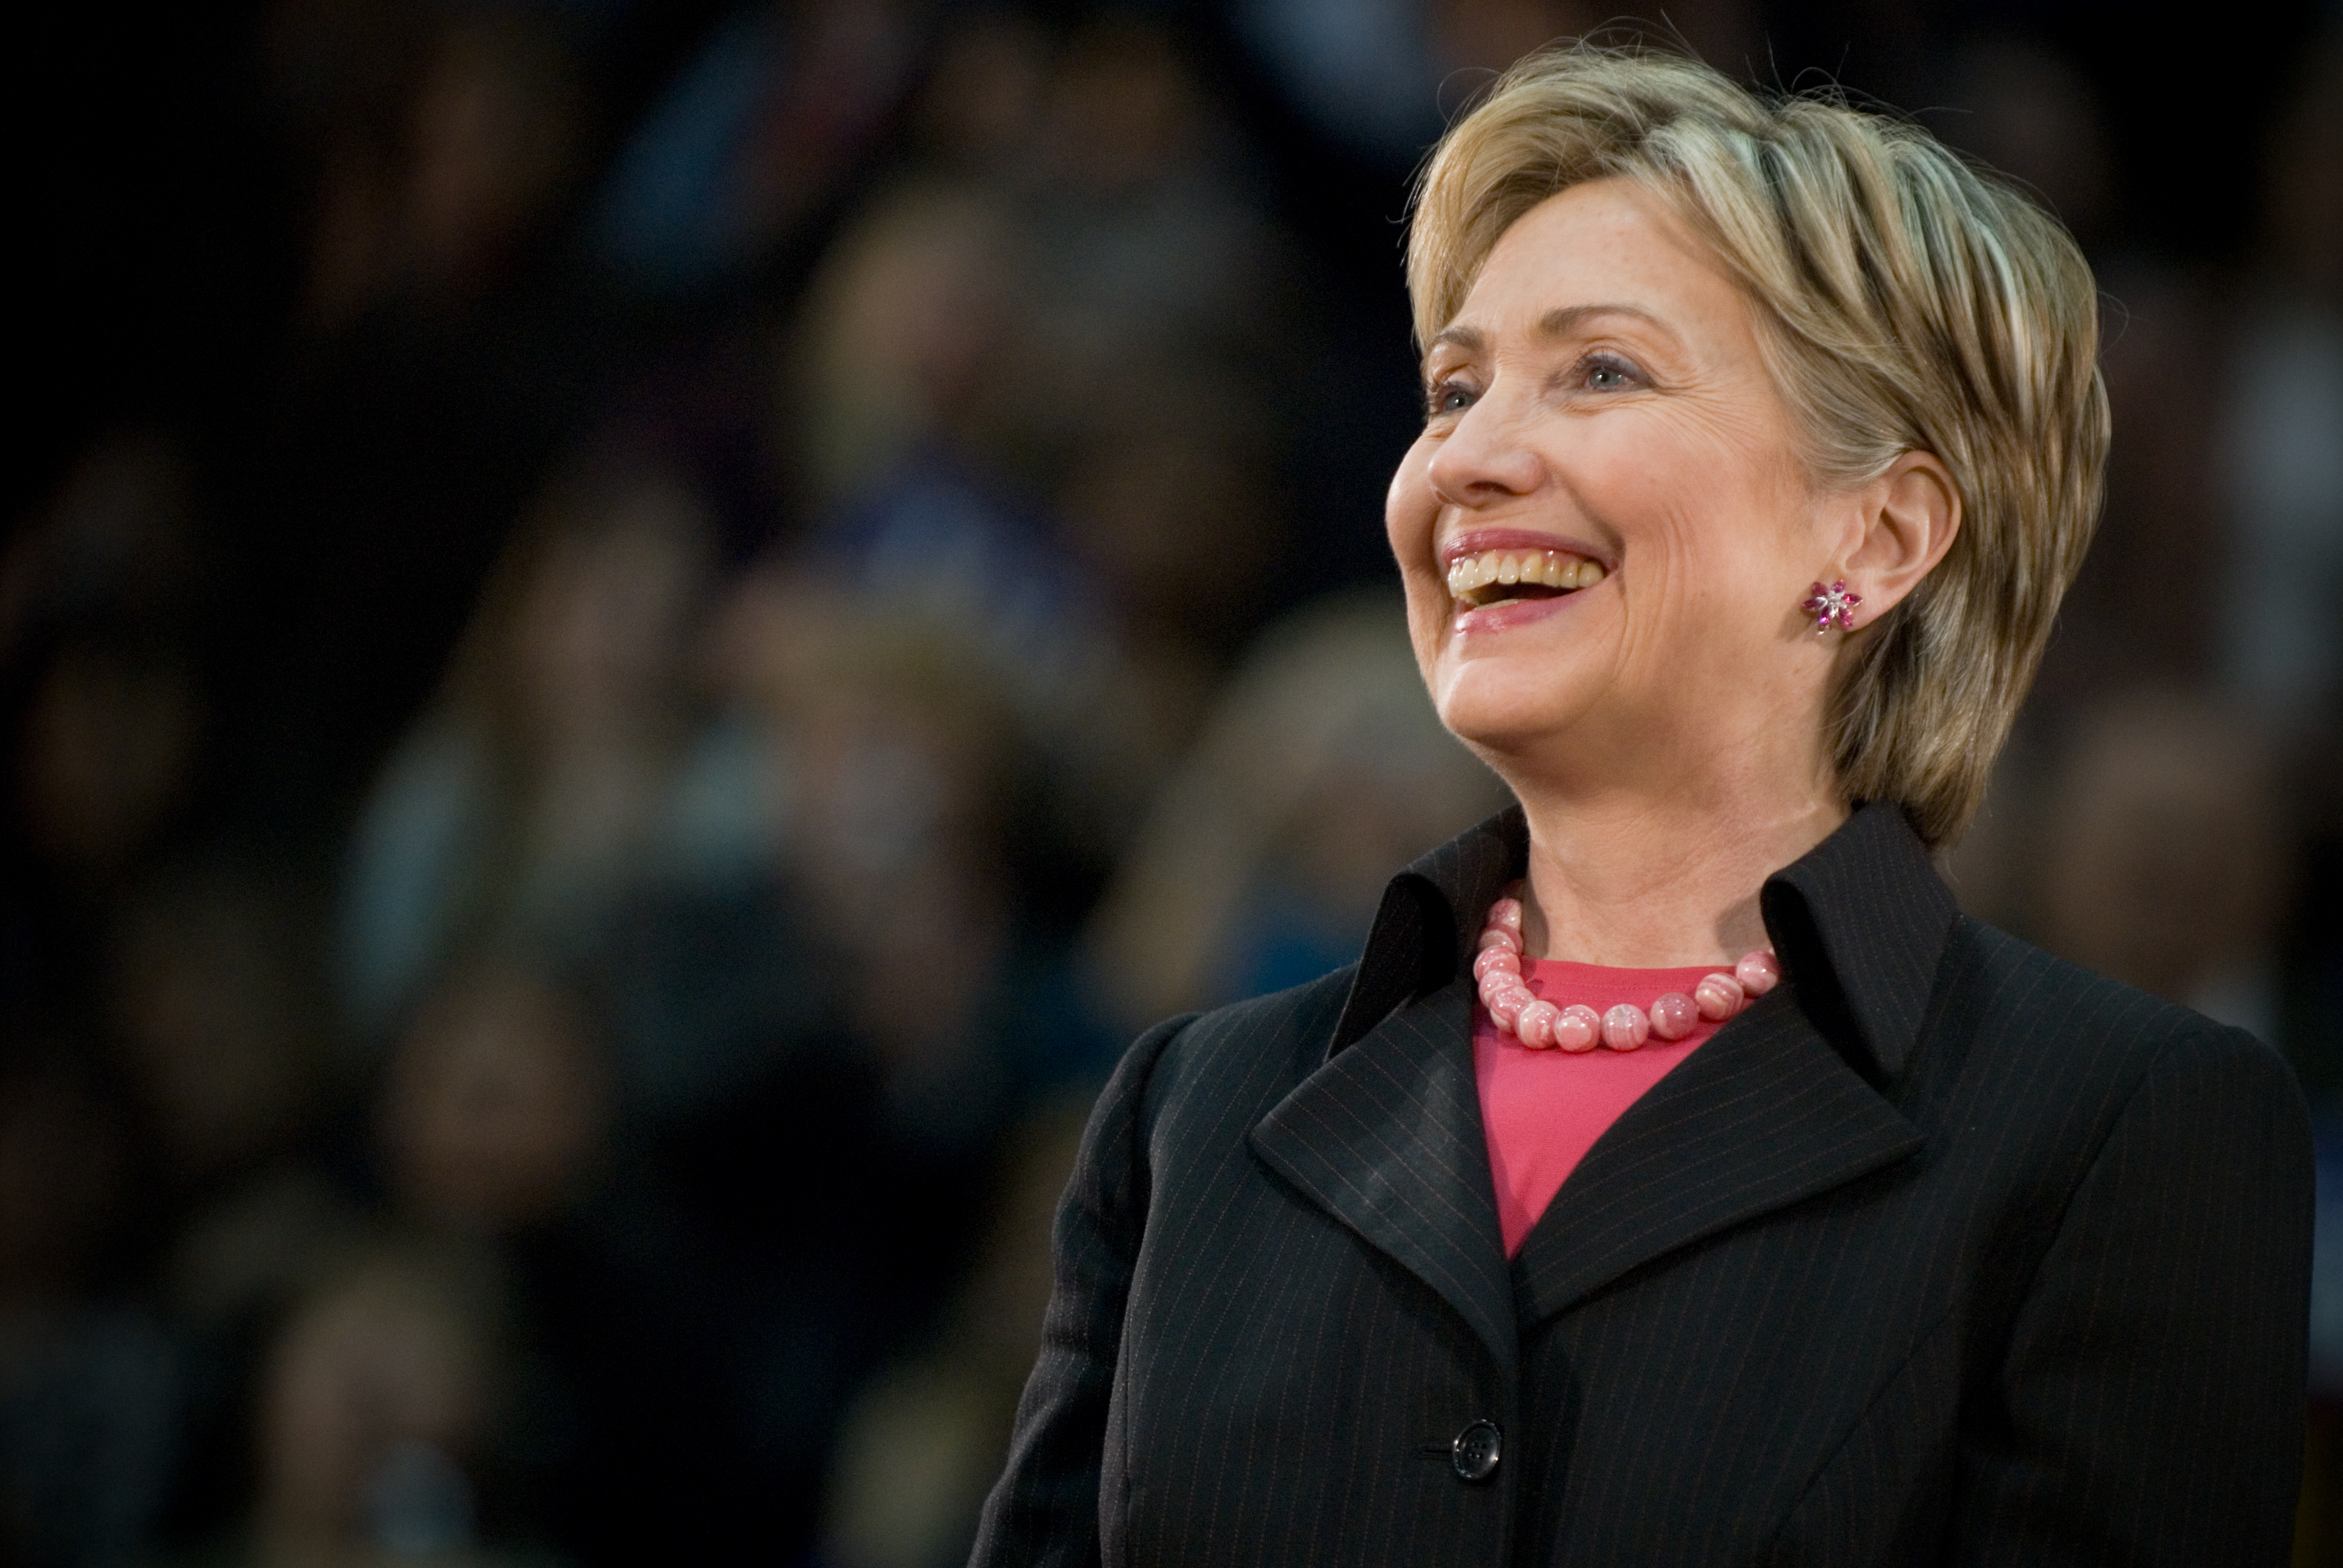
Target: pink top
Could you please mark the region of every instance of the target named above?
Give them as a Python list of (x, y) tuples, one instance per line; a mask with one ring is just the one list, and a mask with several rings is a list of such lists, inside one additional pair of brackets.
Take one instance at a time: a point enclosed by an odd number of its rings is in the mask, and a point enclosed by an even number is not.
[[(1527, 1049), (1498, 1027), (1476, 1001), (1473, 1035), (1475, 1070), (1505, 1251), (1512, 1258), (1564, 1181), (1602, 1134), (1638, 1099), (1716, 1030), (1717, 1023), (1703, 1019), (1685, 1038), (1670, 1043), (1654, 1037), (1639, 1050), (1622, 1053), (1600, 1047), (1584, 1053)], [(1654, 998), (1673, 990), (1689, 995), (1702, 979), (1730, 965), (1661, 970), (1614, 969), (1566, 961), (1523, 960), (1523, 975), (1533, 993), (1563, 1008), (1583, 1002), (1600, 1013), (1623, 1001), (1648, 1010)]]

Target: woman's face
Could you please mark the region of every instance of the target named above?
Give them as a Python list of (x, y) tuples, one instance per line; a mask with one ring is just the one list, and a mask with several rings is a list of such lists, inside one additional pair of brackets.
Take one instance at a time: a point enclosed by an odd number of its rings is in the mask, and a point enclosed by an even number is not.
[[(1574, 186), (1534, 207), (1502, 236), (1456, 317), (1425, 355), (1426, 422), (1388, 491), (1387, 528), (1405, 584), (1414, 649), (1443, 722), (1518, 784), (1523, 773), (1706, 767), (1746, 739), (1777, 749), (1786, 735), (1816, 758), (1835, 635), (1818, 638), (1797, 606), (1860, 534), (1851, 498), (1825, 495), (1807, 482), (1790, 416), (1765, 368), (1749, 304), (1701, 244), (1635, 185), (1610, 179)], [(1527, 582), (1505, 582), (1528, 560)]]

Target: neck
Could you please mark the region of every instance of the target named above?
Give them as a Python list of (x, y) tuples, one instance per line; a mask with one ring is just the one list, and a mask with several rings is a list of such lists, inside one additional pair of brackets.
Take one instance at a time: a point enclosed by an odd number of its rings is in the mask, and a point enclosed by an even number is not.
[(1849, 814), (1824, 771), (1785, 786), (1780, 775), (1686, 782), (1668, 790), (1555, 787), (1516, 781), (1531, 836), (1523, 945), (1531, 956), (1617, 967), (1665, 968), (1732, 963), (1745, 952), (1769, 945), (1757, 899), (1765, 878), (1813, 849)]

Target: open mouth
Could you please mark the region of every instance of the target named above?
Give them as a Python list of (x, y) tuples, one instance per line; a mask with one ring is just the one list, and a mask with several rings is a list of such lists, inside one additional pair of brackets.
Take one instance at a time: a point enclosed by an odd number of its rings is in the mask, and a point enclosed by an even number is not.
[(1461, 609), (1470, 610), (1505, 601), (1556, 598), (1600, 583), (1607, 573), (1599, 562), (1564, 551), (1499, 549), (1461, 557), (1448, 566), (1446, 589)]

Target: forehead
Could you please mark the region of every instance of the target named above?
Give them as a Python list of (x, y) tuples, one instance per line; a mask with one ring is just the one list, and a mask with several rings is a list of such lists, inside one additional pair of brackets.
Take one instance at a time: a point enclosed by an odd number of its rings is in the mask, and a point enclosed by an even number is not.
[(1483, 338), (1533, 331), (1559, 312), (1575, 312), (1600, 306), (1624, 306), (1685, 339), (1746, 341), (1750, 327), (1746, 300), (1707, 247), (1652, 193), (1629, 180), (1609, 178), (1575, 185), (1533, 207), (1506, 230), (1489, 253), (1452, 326)]

